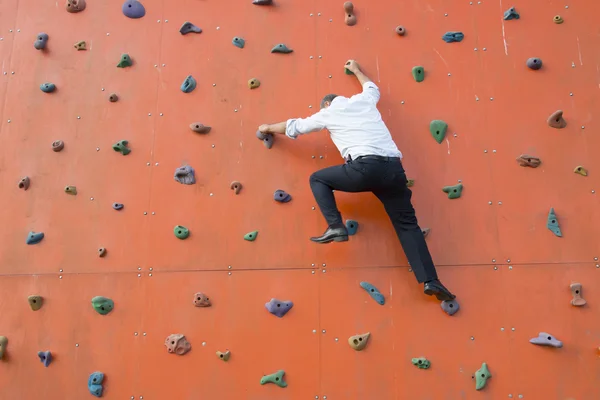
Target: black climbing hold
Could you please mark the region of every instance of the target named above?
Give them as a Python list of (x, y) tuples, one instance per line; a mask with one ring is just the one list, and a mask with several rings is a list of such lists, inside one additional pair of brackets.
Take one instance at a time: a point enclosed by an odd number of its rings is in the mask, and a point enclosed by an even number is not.
[(559, 225), (557, 217), (555, 213), (554, 208), (551, 208), (548, 215), (547, 220), (547, 228), (551, 231), (558, 237), (562, 237), (562, 233)]
[(385, 305), (385, 300), (384, 295), (380, 293), (378, 289), (369, 283), (367, 282), (361, 282), (360, 285), (363, 289), (367, 291), (372, 298), (381, 305)]
[(132, 150), (127, 147), (128, 145), (128, 141), (126, 140), (122, 140), (112, 145), (112, 147), (114, 151), (119, 152), (124, 156), (128, 155), (131, 151)]
[(29, 188), (30, 184), (30, 178), (26, 176), (27, 177), (24, 177), (19, 181), (18, 186), (21, 190), (22, 189), (26, 191)]
[(48, 367), (52, 361), (52, 355), (50, 351), (39, 351), (38, 354), (38, 356), (45, 367)]
[(121, 203), (113, 203), (112, 205), (113, 209), (118, 210), (120, 210), (124, 208), (124, 205)]
[(184, 81), (181, 85), (181, 91), (185, 93), (189, 93), (193, 91), (196, 87), (196, 80), (191, 76), (193, 75), (188, 75)]
[(252, 4), (259, 5), (272, 5), (272, 0), (254, 0)]
[(145, 9), (143, 5), (139, 1), (135, 0), (126, 0), (122, 7), (122, 11), (125, 16), (133, 19), (142, 18), (145, 14)]
[(267, 149), (271, 149), (273, 145), (274, 139), (273, 135), (272, 134), (268, 134), (263, 140), (263, 143)]
[(274, 194), (274, 200), (278, 202), (286, 203), (292, 200), (292, 199), (291, 195), (287, 193), (283, 190), (276, 190)]
[(359, 223), (357, 221), (353, 220), (346, 220), (346, 227), (348, 234), (349, 235), (355, 235), (359, 227)]
[(40, 89), (44, 92), (46, 93), (50, 93), (54, 92), (56, 88), (55, 84), (51, 83), (44, 83), (40, 85)]
[(109, 100), (111, 102), (117, 102), (118, 100), (118, 95), (114, 93), (112, 93), (111, 95), (110, 93)]
[(132, 66), (133, 64), (132, 60), (128, 54), (122, 54), (119, 62), (117, 65), (118, 68), (123, 68)]
[(516, 7), (512, 7), (505, 11), (504, 14), (504, 20), (506, 20), (519, 19), (520, 17), (515, 8)]
[(539, 70), (542, 66), (542, 60), (538, 58), (529, 58), (526, 63), (527, 67), (533, 70)]
[(26, 244), (31, 245), (41, 242), (44, 237), (44, 233), (40, 232), (36, 233), (37, 232), (29, 232), (29, 233), (26, 240)]
[(442, 143), (442, 142), (445, 137), (446, 132), (448, 127), (447, 123), (441, 120), (432, 120), (430, 123), (430, 132), (434, 138), (438, 143)]
[(462, 32), (455, 32), (449, 31), (444, 34), (442, 38), (446, 43), (459, 42), (463, 41), (464, 35)]
[(244, 48), (245, 44), (245, 40), (243, 38), (239, 37), (234, 37), (232, 40), (233, 45), (234, 45), (239, 48)]
[(462, 183), (460, 183), (456, 185), (443, 187), (443, 192), (447, 193), (449, 199), (455, 199), (460, 197), (462, 192), (463, 187)]
[(93, 396), (98, 397), (102, 397), (103, 389), (102, 383), (104, 378), (104, 374), (101, 372), (95, 372), (90, 375), (90, 376), (88, 380), (88, 387), (89, 391)]
[(444, 312), (451, 316), (457, 312), (459, 311), (460, 307), (458, 302), (454, 299), (450, 300), (446, 300), (441, 302), (441, 308), (442, 308)]
[(281, 43), (279, 44), (278, 44), (271, 49), (271, 53), (281, 53), (285, 54), (293, 52), (293, 50), (288, 48), (285, 44)]
[(412, 68), (412, 75), (415, 81), (418, 82), (422, 82), (424, 79), (424, 68), (421, 66), (416, 66)]
[(282, 301), (275, 298), (272, 298), (269, 302), (265, 303), (265, 308), (272, 314), (280, 318), (282, 318), (293, 306), (293, 301)]
[(46, 48), (47, 42), (49, 37), (48, 34), (44, 33), (39, 33), (37, 36), (35, 43), (34, 41), (34, 46), (37, 50), (41, 50)]
[(64, 149), (64, 142), (61, 140), (57, 140), (52, 143), (52, 150), (55, 152), (59, 152)]
[(186, 185), (191, 185), (196, 183), (195, 178), (195, 172), (193, 168), (188, 165), (184, 165), (184, 166), (177, 168), (174, 175), (174, 179), (179, 182)]
[(182, 35), (185, 35), (189, 33), (201, 33), (202, 29), (191, 23), (186, 21), (181, 27), (179, 31)]

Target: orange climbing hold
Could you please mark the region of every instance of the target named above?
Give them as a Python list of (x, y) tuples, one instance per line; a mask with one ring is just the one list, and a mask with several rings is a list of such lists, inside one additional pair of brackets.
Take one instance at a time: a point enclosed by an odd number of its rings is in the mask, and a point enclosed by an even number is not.
[(354, 7), (352, 2), (348, 1), (344, 3), (345, 19), (345, 21), (346, 25), (351, 26), (355, 25), (357, 23), (357, 19), (354, 13)]

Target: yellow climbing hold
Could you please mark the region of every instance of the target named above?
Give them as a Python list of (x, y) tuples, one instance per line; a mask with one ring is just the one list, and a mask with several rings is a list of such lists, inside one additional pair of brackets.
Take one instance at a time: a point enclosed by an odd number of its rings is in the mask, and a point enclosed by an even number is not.
[(558, 24), (562, 24), (564, 21), (560, 15), (555, 15), (553, 19), (554, 23)]
[(588, 171), (582, 166), (577, 166), (574, 170), (573, 172), (577, 174), (579, 174), (583, 176), (587, 176), (588, 175)]

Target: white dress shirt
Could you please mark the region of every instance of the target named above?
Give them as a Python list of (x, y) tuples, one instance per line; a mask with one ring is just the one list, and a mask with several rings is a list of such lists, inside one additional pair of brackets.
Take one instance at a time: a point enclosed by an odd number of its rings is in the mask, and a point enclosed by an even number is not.
[(353, 159), (367, 155), (375, 155), (402, 158), (402, 154), (396, 145), (377, 108), (377, 104), (380, 98), (379, 88), (372, 82), (366, 82), (363, 86), (363, 92), (348, 98), (341, 96), (334, 98), (329, 107), (323, 109), (309, 117), (305, 118), (289, 119), (286, 123), (286, 136), (295, 139), (300, 135), (325, 129), (329, 131), (332, 140), (340, 152), (343, 158), (348, 159), (349, 155)]

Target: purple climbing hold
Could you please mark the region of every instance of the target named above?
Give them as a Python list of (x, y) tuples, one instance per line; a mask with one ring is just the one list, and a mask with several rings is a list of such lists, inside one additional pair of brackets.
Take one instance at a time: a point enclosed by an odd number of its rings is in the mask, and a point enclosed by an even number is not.
[(49, 37), (48, 34), (44, 33), (39, 33), (34, 43), (34, 47), (38, 50), (42, 50), (46, 48), (47, 42)]
[(193, 168), (189, 165), (185, 165), (176, 169), (174, 176), (174, 179), (179, 182), (186, 185), (190, 185), (195, 184), (195, 172)]
[(293, 306), (293, 301), (281, 301), (277, 299), (273, 298), (265, 304), (266, 309), (272, 314), (280, 318), (282, 318)]
[(39, 351), (38, 354), (38, 356), (45, 367), (48, 367), (52, 361), (52, 355), (50, 351)]
[(267, 149), (271, 149), (273, 145), (274, 139), (273, 135), (272, 134), (268, 134), (263, 140), (263, 143)]
[(460, 308), (459, 303), (454, 299), (451, 300), (441, 301), (441, 308), (442, 308), (444, 312), (451, 316), (458, 312)]
[(262, 133), (260, 130), (257, 130), (256, 133), (257, 138), (260, 140), (264, 140), (269, 134)]
[(276, 190), (274, 194), (274, 200), (278, 202), (286, 203), (292, 200), (292, 199), (291, 195), (287, 193), (283, 190)]
[(139, 1), (135, 0), (126, 0), (122, 7), (122, 12), (126, 17), (134, 19), (141, 18), (145, 15), (145, 9), (143, 5)]
[(539, 70), (542, 66), (542, 60), (538, 58), (529, 58), (526, 63), (527, 67), (533, 70)]
[(548, 333), (544, 332), (540, 332), (538, 336), (534, 338), (530, 339), (530, 343), (543, 346), (548, 346), (558, 348), (562, 348), (563, 344), (562, 342), (554, 337)]

